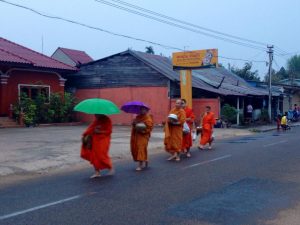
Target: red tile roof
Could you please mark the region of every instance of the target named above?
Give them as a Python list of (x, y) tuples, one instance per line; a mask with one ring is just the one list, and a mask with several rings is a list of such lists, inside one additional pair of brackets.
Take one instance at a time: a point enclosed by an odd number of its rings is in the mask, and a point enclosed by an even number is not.
[(24, 64), (29, 64), (33, 66), (34, 67), (40, 67), (56, 69), (71, 70), (77, 70), (76, 68), (63, 63), (37, 52), (23, 46), (17, 44), (6, 39), (0, 37), (0, 62), (8, 62)]
[(59, 49), (67, 55), (71, 59), (77, 64), (82, 64), (87, 63), (93, 61), (93, 60), (88, 54), (83, 51), (76, 50), (72, 49), (69, 49), (60, 47), (57, 49)]

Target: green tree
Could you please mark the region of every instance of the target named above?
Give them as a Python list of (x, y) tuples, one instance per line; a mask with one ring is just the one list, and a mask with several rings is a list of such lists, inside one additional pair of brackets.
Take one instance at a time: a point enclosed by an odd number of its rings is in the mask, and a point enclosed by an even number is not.
[(289, 75), (291, 79), (300, 78), (300, 55), (296, 55), (292, 56), (289, 60), (288, 58), (287, 64), (287, 67)]
[(283, 67), (281, 67), (279, 71), (278, 70), (277, 75), (281, 77), (282, 79), (286, 79), (290, 76), (289, 75), (285, 68)]
[(237, 75), (246, 80), (259, 81), (260, 81), (260, 76), (259, 78), (258, 72), (257, 70), (253, 71), (251, 71), (252, 67), (252, 63), (248, 63), (247, 61), (242, 69), (241, 69), (234, 67), (231, 68), (231, 72), (235, 73)]
[(145, 47), (146, 51), (144, 52), (151, 54), (155, 54), (154, 50), (152, 46), (147, 46)]
[[(271, 77), (272, 78), (272, 82), (276, 83), (277, 82), (281, 80), (289, 78), (289, 74), (287, 72), (284, 67), (281, 67), (279, 71), (276, 72), (273, 68), (272, 70)], [(269, 81), (269, 74), (266, 74), (264, 78), (264, 81), (267, 82)]]
[(231, 123), (235, 123), (236, 122), (237, 112), (236, 108), (229, 105), (230, 104), (226, 104), (222, 107), (221, 111), (221, 115), (224, 120), (226, 120)]

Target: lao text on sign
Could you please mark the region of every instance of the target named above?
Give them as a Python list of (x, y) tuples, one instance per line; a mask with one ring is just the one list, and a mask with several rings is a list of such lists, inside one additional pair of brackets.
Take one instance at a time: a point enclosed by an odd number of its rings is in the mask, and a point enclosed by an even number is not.
[(208, 49), (206, 50), (200, 50), (184, 52), (179, 52), (173, 53), (172, 60), (173, 65), (173, 69), (185, 69), (202, 68), (213, 67), (217, 67), (218, 63), (218, 50), (216, 49)]

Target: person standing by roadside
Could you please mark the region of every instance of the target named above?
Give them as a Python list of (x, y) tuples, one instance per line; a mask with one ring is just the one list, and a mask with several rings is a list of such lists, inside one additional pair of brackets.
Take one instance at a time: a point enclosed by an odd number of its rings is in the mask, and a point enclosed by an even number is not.
[(148, 167), (148, 154), (147, 150), (148, 144), (151, 134), (151, 132), (153, 128), (153, 121), (152, 116), (148, 114), (149, 109), (145, 107), (141, 107), (140, 113), (139, 113), (133, 121), (132, 125), (131, 136), (130, 145), (131, 149), (131, 153), (134, 161), (138, 162), (138, 167), (137, 165), (136, 171), (140, 171), (143, 169)]
[(209, 144), (209, 149), (212, 149), (211, 144), (213, 140), (212, 133), (213, 135), (213, 128), (216, 122), (215, 117), (213, 112), (211, 112), (211, 108), (210, 106), (206, 106), (206, 111), (203, 116), (201, 126), (202, 124), (201, 136), (200, 141), (200, 145), (198, 146), (199, 150), (204, 150), (204, 146), (207, 144)]
[(95, 114), (95, 120), (91, 123), (83, 134), (82, 140), (81, 155), (82, 158), (90, 162), (94, 166), (95, 172), (90, 178), (95, 178), (101, 176), (100, 170), (109, 169), (109, 175), (112, 175), (114, 172), (111, 160), (109, 156), (109, 150), (111, 138), (112, 128), (112, 123), (109, 117), (103, 114)]
[(298, 121), (300, 116), (300, 112), (298, 110), (297, 104), (294, 104), (293, 117), (293, 121), (296, 121), (294, 122)]
[(289, 128), (288, 126), (287, 119), (288, 121), (287, 117), (287, 114), (289, 113), (285, 112), (281, 119), (281, 126), (283, 131), (285, 131)]
[(249, 103), (247, 106), (247, 118), (251, 119), (249, 120), (252, 121), (253, 106)]
[(186, 116), (186, 121), (185, 121), (188, 125), (190, 129), (190, 132), (186, 134), (183, 134), (182, 148), (182, 152), (185, 153), (188, 158), (192, 157), (191, 156), (190, 149), (191, 148), (193, 143), (192, 136), (192, 132), (195, 116), (191, 108), (190, 108), (186, 105), (186, 101), (185, 99), (181, 99), (182, 103), (182, 108), (184, 109)]
[(276, 118), (277, 130), (278, 131), (279, 131), (281, 126), (281, 121), (282, 117), (279, 113)]
[(167, 152), (171, 154), (171, 156), (166, 160), (171, 160), (175, 159), (176, 161), (180, 161), (180, 157), (179, 154), (181, 150), (182, 146), (183, 130), (183, 125), (186, 119), (184, 109), (183, 111), (181, 102), (182, 103), (181, 99), (177, 99), (174, 108), (170, 110), (167, 120), (164, 127), (165, 136), (164, 141), (165, 149)]

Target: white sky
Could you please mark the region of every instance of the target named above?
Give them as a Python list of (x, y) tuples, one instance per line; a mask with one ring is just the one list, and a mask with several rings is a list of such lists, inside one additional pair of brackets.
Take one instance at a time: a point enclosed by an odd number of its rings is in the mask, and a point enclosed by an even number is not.
[[(289, 53), (300, 53), (299, 38), (300, 28), (296, 25), (300, 20), (300, 0), (287, 0), (283, 1), (275, 0), (187, 0), (183, 1), (173, 0), (126, 0), (126, 2), (140, 6), (156, 12), (182, 20), (204, 27), (244, 38), (275, 45), (275, 52), (277, 46)], [(49, 15), (58, 16), (121, 34), (127, 35), (183, 49), (192, 50), (219, 48), (219, 56), (264, 61), (269, 60), (266, 52), (237, 45), (177, 28), (119, 10), (92, 0), (6, 0), (11, 2), (29, 7)], [(140, 51), (145, 51), (145, 46), (152, 45), (156, 54), (170, 55), (177, 50), (172, 50), (146, 43), (118, 37), (62, 21), (45, 18), (26, 10), (9, 5), (0, 1), (0, 36), (7, 39), (42, 53), (42, 36), (44, 41), (43, 53), (50, 56), (58, 47), (62, 47), (86, 51), (93, 59), (98, 59), (124, 51), (129, 48)], [(273, 68), (278, 71), (281, 66), (286, 66), (286, 59), (294, 54), (283, 57), (274, 56)], [(220, 58), (219, 62), (227, 67), (229, 62), (232, 66), (243, 67), (244, 61), (226, 60)], [(253, 68), (258, 69), (261, 77), (268, 71), (265, 63), (253, 63)]]

